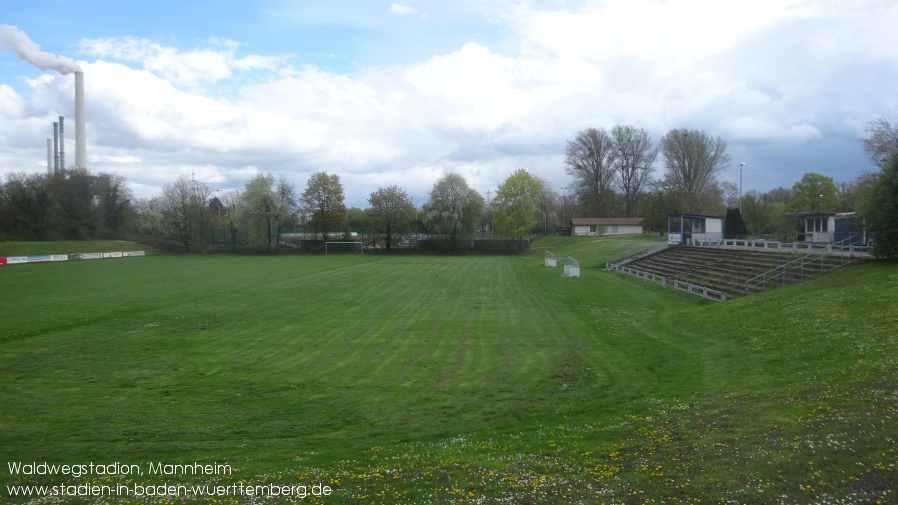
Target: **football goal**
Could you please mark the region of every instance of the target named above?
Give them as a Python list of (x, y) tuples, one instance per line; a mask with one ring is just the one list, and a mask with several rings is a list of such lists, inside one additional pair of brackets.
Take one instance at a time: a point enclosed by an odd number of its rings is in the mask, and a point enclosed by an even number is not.
[(569, 256), (565, 256), (562, 261), (564, 270), (562, 276), (565, 277), (580, 277), (580, 266), (576, 259)]
[(352, 249), (351, 244), (357, 245), (361, 255), (363, 252), (363, 243), (360, 241), (329, 241), (325, 243), (325, 254), (327, 255), (329, 251), (329, 246), (336, 246), (334, 247), (330, 247), (330, 252), (343, 252)]
[(544, 263), (545, 267), (557, 267), (557, 259), (555, 255), (546, 249), (545, 254), (545, 258)]

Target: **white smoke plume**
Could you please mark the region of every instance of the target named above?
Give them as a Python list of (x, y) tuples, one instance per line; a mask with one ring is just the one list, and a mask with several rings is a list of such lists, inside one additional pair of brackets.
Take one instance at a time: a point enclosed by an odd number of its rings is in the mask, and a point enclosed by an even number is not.
[(54, 70), (61, 74), (66, 75), (80, 70), (79, 65), (70, 58), (49, 53), (40, 50), (40, 46), (31, 40), (25, 33), (14, 26), (4, 24), (0, 26), (0, 47), (7, 47), (17, 54), (19, 58), (30, 63), (43, 70)]

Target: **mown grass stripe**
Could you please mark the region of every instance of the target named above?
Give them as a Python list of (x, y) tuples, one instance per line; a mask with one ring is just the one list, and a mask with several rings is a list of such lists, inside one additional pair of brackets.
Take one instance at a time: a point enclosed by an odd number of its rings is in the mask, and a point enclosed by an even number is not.
[(773, 495), (791, 501), (876, 502), (894, 484), (894, 454), (882, 449), (897, 430), (898, 342), (894, 309), (898, 278), (892, 265), (867, 265), (766, 294), (713, 305), (602, 271), (602, 259), (617, 250), (632, 248), (633, 241), (601, 239), (569, 242), (567, 252), (581, 261), (583, 278), (562, 280), (559, 269), (544, 269), (541, 257), (147, 257), (138, 262), (84, 263), (0, 271), (0, 452), (11, 458), (59, 461), (84, 460), (224, 460), (242, 468), (241, 479), (296, 482), (320, 478), (339, 483), (334, 503), (377, 501), (393, 503), (450, 503), (463, 496), (486, 502), (591, 503), (602, 499), (624, 503), (634, 496), (674, 503), (730, 499), (749, 504)]

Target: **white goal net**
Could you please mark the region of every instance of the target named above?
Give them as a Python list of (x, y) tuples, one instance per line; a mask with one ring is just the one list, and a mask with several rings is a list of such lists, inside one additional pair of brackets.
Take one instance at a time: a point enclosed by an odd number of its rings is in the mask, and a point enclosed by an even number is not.
[(563, 276), (566, 277), (580, 277), (580, 266), (576, 259), (569, 256), (563, 256), (563, 269), (564, 267)]

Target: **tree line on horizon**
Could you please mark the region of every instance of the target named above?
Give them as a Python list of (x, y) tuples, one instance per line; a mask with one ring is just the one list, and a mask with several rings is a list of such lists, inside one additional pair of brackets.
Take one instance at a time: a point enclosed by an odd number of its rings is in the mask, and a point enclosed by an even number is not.
[[(779, 187), (763, 193), (753, 189), (742, 194), (734, 184), (719, 181), (716, 175), (731, 163), (723, 140), (698, 130), (672, 129), (655, 144), (645, 130), (628, 125), (583, 129), (567, 144), (564, 157), (566, 173), (574, 179), (561, 195), (547, 181), (519, 168), (498, 187), (495, 198), (487, 201), (458, 174), (447, 174), (434, 184), (427, 202), (418, 209), (404, 190), (394, 184), (371, 192), (368, 209), (346, 208), (339, 175), (323, 172), (313, 173), (301, 195), (290, 180), (258, 173), (240, 190), (212, 191), (208, 185), (184, 176), (162, 187), (160, 194), (150, 199), (134, 199), (121, 176), (68, 168), (53, 176), (12, 172), (0, 186), (0, 239), (59, 240), (134, 238), (181, 250), (199, 250), (216, 243), (219, 247), (269, 249), (286, 244), (281, 231), (303, 229), (323, 238), (342, 237), (351, 229), (364, 230), (369, 240), (392, 249), (413, 229), (440, 238), (445, 249), (457, 250), (461, 240), (476, 234), (520, 240), (529, 233), (551, 233), (569, 223), (571, 217), (642, 217), (648, 230), (664, 232), (668, 213), (721, 214), (735, 208), (750, 235), (784, 237), (795, 233), (796, 223), (784, 213), (807, 210), (877, 213), (864, 205), (871, 198), (883, 206), (882, 178), (892, 160), (898, 159), (898, 125), (882, 118), (867, 125), (864, 148), (883, 171), (864, 174), (852, 182), (837, 184), (829, 177), (809, 171), (790, 188)], [(653, 176), (658, 158), (664, 168), (659, 178)]]

